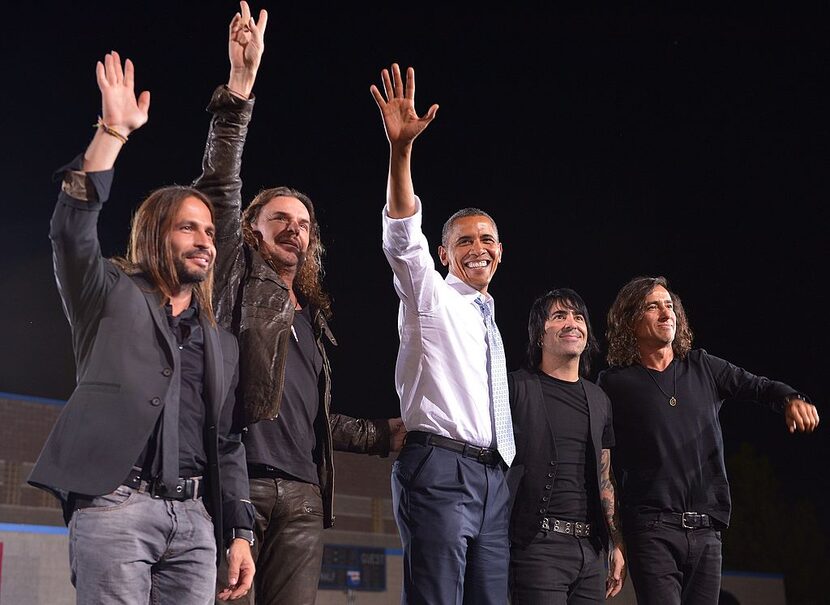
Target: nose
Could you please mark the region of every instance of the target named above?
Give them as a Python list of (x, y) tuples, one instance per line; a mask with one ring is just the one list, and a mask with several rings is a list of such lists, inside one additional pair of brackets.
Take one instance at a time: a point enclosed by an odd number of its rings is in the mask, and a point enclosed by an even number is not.
[(299, 233), (299, 223), (296, 219), (292, 218), (293, 219), (289, 219), (286, 225), (286, 231), (294, 233)]
[(207, 232), (203, 230), (195, 230), (194, 245), (201, 249), (210, 248), (213, 244), (213, 240)]

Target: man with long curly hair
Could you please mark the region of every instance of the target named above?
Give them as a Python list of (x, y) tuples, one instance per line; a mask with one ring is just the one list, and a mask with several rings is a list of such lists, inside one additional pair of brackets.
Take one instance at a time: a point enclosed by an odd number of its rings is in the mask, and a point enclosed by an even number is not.
[(722, 553), (720, 531), (729, 526), (731, 503), (724, 459), (724, 445), (718, 415), (724, 399), (755, 401), (783, 413), (788, 431), (812, 432), (819, 423), (817, 411), (806, 396), (784, 383), (753, 374), (703, 350), (692, 348), (692, 332), (680, 297), (670, 290), (666, 277), (635, 277), (621, 288), (607, 315), (607, 360), (610, 367), (599, 374), (598, 383), (612, 400), (615, 439), (614, 464), (621, 509), (621, 522), (631, 577), (639, 605), (717, 604), (720, 586)]
[(246, 2), (240, 2), (241, 10), (231, 21), (229, 36), (230, 77), (226, 85), (216, 88), (207, 110), (212, 114), (202, 165), (202, 173), (193, 185), (212, 199), (216, 208), (217, 262), (214, 298), (218, 322), (238, 336), (240, 351), (240, 382), (238, 393), (243, 411), (244, 434), (251, 499), (256, 509), (254, 552), (258, 571), (253, 592), (256, 603), (314, 603), (323, 557), (323, 529), (333, 524), (333, 450), (339, 450), (381, 455), (400, 448), (405, 431), (401, 419), (359, 419), (331, 412), (331, 373), (325, 344), (336, 345), (330, 328), (331, 302), (323, 287), (323, 247), (312, 201), (306, 194), (289, 187), (264, 188), (242, 212), (241, 156), (254, 104), (252, 91), (263, 52), (267, 13), (263, 10), (255, 21)]

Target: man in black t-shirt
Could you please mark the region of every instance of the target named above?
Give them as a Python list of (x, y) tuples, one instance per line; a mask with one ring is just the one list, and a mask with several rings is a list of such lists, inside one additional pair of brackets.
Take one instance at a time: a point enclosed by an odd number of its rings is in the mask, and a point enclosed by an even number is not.
[[(511, 601), (514, 605), (530, 604), (600, 603), (621, 591), (625, 577), (623, 545), (618, 527), (610, 461), (610, 449), (614, 444), (610, 401), (603, 391), (585, 378), (590, 372), (590, 356), (599, 349), (592, 332), (585, 303), (575, 291), (563, 288), (548, 292), (533, 303), (528, 324), (529, 337), (527, 367), (510, 373), (508, 379), (517, 453), (507, 477), (514, 499), (510, 525), (511, 553), (510, 571)], [(606, 573), (605, 554), (609, 549), (609, 536), (612, 541), (610, 548), (610, 567)]]
[(401, 448), (405, 430), (400, 419), (357, 419), (331, 411), (331, 370), (325, 347), (336, 344), (328, 323), (331, 316), (331, 302), (323, 287), (323, 247), (312, 201), (306, 194), (286, 186), (264, 189), (242, 210), (241, 158), (254, 103), (252, 92), (263, 52), (268, 13), (263, 9), (255, 20), (244, 0), (229, 27), (230, 74), (227, 84), (216, 88), (208, 107), (211, 119), (202, 165), (202, 172), (192, 185), (212, 199), (216, 209), (217, 253), (214, 299), (218, 322), (238, 336), (240, 352), (238, 396), (242, 403), (245, 447), (251, 500), (256, 509), (254, 555), (258, 571), (252, 592), (240, 602), (303, 604), (315, 602), (324, 548), (323, 530), (333, 524), (334, 450), (383, 455)]
[(783, 413), (789, 431), (812, 432), (819, 423), (818, 413), (807, 397), (786, 384), (752, 374), (701, 349), (691, 349), (692, 335), (680, 298), (669, 290), (667, 280), (662, 277), (635, 277), (620, 290), (607, 316), (608, 368), (599, 374), (598, 383), (612, 400), (616, 443), (614, 464), (619, 483), (622, 528), (625, 538), (633, 585), (640, 605), (717, 604), (720, 586), (722, 557), (720, 531), (729, 525), (731, 503), (724, 459), (724, 449), (718, 414), (724, 398), (757, 401)]

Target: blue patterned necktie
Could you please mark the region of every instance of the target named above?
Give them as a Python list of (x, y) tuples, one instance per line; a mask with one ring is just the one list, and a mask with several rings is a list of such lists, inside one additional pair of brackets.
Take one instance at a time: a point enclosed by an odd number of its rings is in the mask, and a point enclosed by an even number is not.
[(475, 299), (484, 318), (485, 325), (487, 329), (488, 353), (488, 369), (490, 393), (493, 406), (496, 442), (496, 447), (505, 463), (510, 466), (515, 455), (515, 445), (512, 427), (512, 418), (509, 403), (505, 356), (501, 336), (493, 319), (490, 307), (480, 297)]

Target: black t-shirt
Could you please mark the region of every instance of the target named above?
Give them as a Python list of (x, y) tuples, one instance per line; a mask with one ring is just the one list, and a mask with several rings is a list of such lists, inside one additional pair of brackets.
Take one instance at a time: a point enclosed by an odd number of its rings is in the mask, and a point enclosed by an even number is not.
[(278, 417), (273, 420), (262, 420), (250, 426), (244, 438), (248, 462), (268, 465), (278, 469), (287, 476), (308, 483), (319, 484), (317, 466), (320, 454), (313, 425), (319, 413), (320, 399), (319, 381), (323, 362), (311, 322), (310, 307), (306, 306), (294, 315), (286, 362), (283, 396)]
[(557, 469), (548, 506), (548, 516), (563, 520), (596, 522), (599, 518), (596, 505), (598, 498), (596, 483), (596, 471), (593, 452), (590, 446), (589, 418), (587, 400), (581, 381), (568, 382), (540, 373), (540, 380), (544, 402), (551, 420), (556, 453)]

